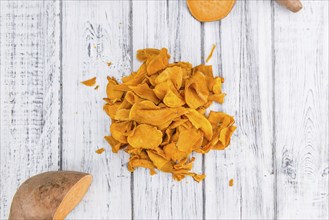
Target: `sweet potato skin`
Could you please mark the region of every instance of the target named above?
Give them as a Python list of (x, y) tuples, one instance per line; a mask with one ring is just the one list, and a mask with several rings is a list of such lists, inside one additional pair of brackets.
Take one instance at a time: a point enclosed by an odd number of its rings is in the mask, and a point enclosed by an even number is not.
[(276, 0), (279, 4), (285, 7), (291, 11), (295, 13), (301, 10), (303, 7), (302, 2), (301, 4), (300, 0)]
[(24, 219), (52, 219), (58, 207), (62, 201), (65, 196), (76, 183), (84, 177), (90, 174), (71, 171), (53, 171), (40, 174), (32, 177), (27, 180), (20, 186), (15, 195), (13, 199), (10, 211), (9, 220)]

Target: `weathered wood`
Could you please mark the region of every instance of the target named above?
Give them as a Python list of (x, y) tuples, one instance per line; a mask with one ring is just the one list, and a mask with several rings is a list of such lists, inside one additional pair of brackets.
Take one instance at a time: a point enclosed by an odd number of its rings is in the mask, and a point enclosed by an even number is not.
[(59, 111), (60, 107), (59, 96), (60, 87), (59, 82), (60, 73), (59, 69), (60, 63), (59, 56), (60, 46), (59, 42), (60, 30), (59, 14), (60, 10), (58, 1), (0, 1), (0, 110), (0, 219), (7, 219), (12, 198), (18, 186), (27, 178), (33, 175), (45, 171), (59, 169)]
[[(272, 135), (273, 117), (272, 105), (271, 30), (271, 6), (269, 1), (238, 1), (230, 15), (219, 23), (205, 23), (205, 58), (209, 52), (213, 43), (217, 44), (216, 54), (210, 62), (215, 66), (214, 71), (225, 78), (223, 89), (227, 94), (225, 103), (219, 108), (235, 117), (238, 129), (232, 139), (231, 146), (224, 151), (212, 152), (206, 156), (205, 167), (207, 175), (205, 186), (206, 191), (205, 214), (206, 219), (272, 219), (274, 215), (274, 193), (273, 189), (274, 185), (272, 155)], [(229, 179), (234, 179), (234, 187), (229, 187)]]
[[(167, 47), (172, 56), (172, 60), (180, 61), (182, 60), (191, 62), (195, 65), (200, 64), (201, 60), (201, 46), (200, 23), (190, 16), (185, 1), (133, 1), (133, 49), (134, 55), (136, 50), (148, 47), (154, 47), (156, 48)], [(180, 182), (173, 181), (170, 174), (160, 172), (156, 175), (151, 177), (146, 169), (137, 169), (134, 173), (134, 219), (202, 219), (202, 184), (194, 182), (191, 178), (187, 178)], [(201, 166), (202, 162), (202, 155), (198, 155), (193, 169), (197, 172), (202, 172)], [(140, 65), (138, 61), (134, 60), (134, 70)]]
[[(201, 23), (194, 19), (189, 12), (185, 1), (169, 1), (168, 6), (169, 35), (169, 47), (170, 51), (173, 56), (173, 61), (186, 61), (191, 63), (195, 66), (202, 63), (202, 39)], [(202, 219), (204, 214), (203, 199), (203, 182), (197, 183), (191, 178), (187, 178), (172, 188), (172, 197), (174, 202), (172, 203), (173, 219)], [(201, 154), (193, 154), (192, 156), (196, 158), (193, 167), (193, 171), (197, 173), (203, 173), (202, 165), (203, 159)]]
[[(190, 15), (184, 1), (90, 1), (0, 1), (0, 219), (7, 219), (11, 200), (19, 184), (31, 175), (48, 170), (66, 169), (90, 172), (95, 177), (90, 190), (80, 205), (68, 218), (77, 219), (270, 219), (327, 219), (329, 215), (328, 179), (329, 173), (329, 138), (328, 5), (328, 1), (303, 1), (304, 9), (296, 15), (267, 0), (255, 1), (238, 1), (231, 14), (220, 22), (201, 24)], [(180, 182), (173, 181), (171, 175), (160, 172), (152, 178), (146, 169), (137, 169), (132, 176), (125, 167), (129, 157), (124, 153), (114, 155), (103, 138), (109, 131), (110, 121), (102, 110), (107, 75), (121, 78), (140, 65), (134, 57), (137, 49), (149, 47), (167, 47), (172, 56), (172, 61), (189, 61), (196, 65), (204, 61), (214, 42), (218, 45), (210, 63), (214, 65), (214, 73), (225, 78), (223, 89), (228, 94), (223, 106), (214, 105), (211, 109), (221, 110), (235, 116), (238, 128), (228, 150), (212, 152), (205, 156), (203, 168), (201, 154), (197, 156), (193, 171), (200, 172), (204, 169), (207, 175), (205, 182), (199, 184), (188, 178)], [(80, 82), (97, 75), (98, 90), (84, 86)], [(100, 147), (105, 147), (107, 151), (100, 156), (94, 152)], [(228, 183), (230, 178), (234, 179), (234, 186), (229, 188)]]
[(328, 1), (303, 1), (304, 8), (297, 14), (288, 13), (279, 6), (275, 6), (274, 21), (275, 75), (275, 130), (277, 177), (277, 204), (278, 210), (277, 214), (279, 219), (328, 219), (329, 215), (328, 204), (328, 185), (329, 155), (328, 126), (329, 120), (328, 85), (329, 81), (328, 64)]
[[(122, 152), (118, 155), (112, 153), (110, 147), (102, 137), (109, 134), (110, 120), (102, 109), (104, 103), (102, 98), (107, 96), (105, 90), (107, 81), (106, 76), (113, 76), (120, 80), (122, 75), (130, 73), (129, 41), (129, 1), (63, 1), (63, 8), (63, 169), (84, 171), (92, 174), (94, 178), (89, 191), (77, 210), (73, 211), (68, 218), (79, 219), (131, 219), (130, 173), (125, 166), (129, 158)], [(79, 82), (97, 76), (98, 90), (84, 86)], [(96, 154), (95, 150), (101, 147), (106, 148), (106, 152), (101, 155)], [(109, 68), (107, 62), (113, 62)]]

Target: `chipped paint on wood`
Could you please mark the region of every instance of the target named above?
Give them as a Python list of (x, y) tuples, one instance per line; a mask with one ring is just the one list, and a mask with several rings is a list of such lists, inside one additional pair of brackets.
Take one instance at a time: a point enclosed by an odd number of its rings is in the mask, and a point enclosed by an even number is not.
[(60, 166), (60, 149), (59, 145), (60, 129), (59, 123), (60, 103), (60, 29), (59, 21), (60, 5), (58, 1), (48, 1), (44, 2), (36, 1), (31, 2), (21, 1), (0, 1), (0, 219), (7, 219), (12, 198), (19, 185), (29, 177), (41, 172), (52, 170), (57, 170)]

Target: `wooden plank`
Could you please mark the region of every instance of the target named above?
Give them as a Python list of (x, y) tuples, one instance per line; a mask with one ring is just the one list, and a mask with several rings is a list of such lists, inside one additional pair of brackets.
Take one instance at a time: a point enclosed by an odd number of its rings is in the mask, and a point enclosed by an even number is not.
[[(206, 23), (204, 35), (205, 58), (210, 50), (213, 43), (217, 44), (217, 49), (210, 63), (214, 65), (214, 73), (225, 78), (223, 89), (227, 94), (225, 103), (221, 106), (215, 106), (211, 108), (231, 114), (235, 117), (238, 128), (232, 139), (231, 146), (224, 151), (211, 152), (206, 156), (205, 169), (207, 176), (205, 183), (205, 209), (205, 219), (272, 219), (274, 215), (274, 181), (272, 157), (272, 130), (273, 122), (272, 99), (271, 16), (271, 3), (267, 1), (238, 1), (229, 16), (220, 22)], [(229, 179), (234, 179), (234, 187), (229, 187)]]
[[(172, 60), (179, 61), (183, 60), (192, 62), (195, 65), (200, 64), (201, 60), (201, 26), (189, 13), (185, 1), (133, 1), (133, 51), (135, 55), (136, 50), (148, 47), (154, 47), (156, 48), (167, 47), (172, 56)], [(148, 171), (144, 169), (137, 169), (134, 173), (134, 219), (201, 219), (203, 211), (202, 188), (202, 184), (195, 183), (192, 179), (187, 178), (181, 182), (175, 182), (169, 174), (159, 172), (156, 176), (150, 176)], [(196, 161), (193, 168), (197, 172), (202, 172), (202, 159), (201, 155), (197, 155)], [(140, 63), (135, 59), (133, 64), (135, 71)]]
[[(113, 76), (119, 79), (123, 75), (130, 72), (130, 58), (128, 52), (130, 47), (129, 32), (129, 1), (92, 1), (63, 1), (63, 8), (63, 169), (81, 170), (91, 173), (94, 178), (91, 188), (77, 210), (72, 212), (69, 217), (73, 219), (127, 219), (131, 218), (130, 172), (127, 171), (126, 164), (129, 158), (123, 152), (118, 155), (112, 153), (107, 143), (103, 140), (103, 136), (109, 134), (110, 121), (102, 109), (104, 103), (102, 98), (107, 96), (105, 90), (107, 81), (106, 76)], [(97, 77), (98, 90), (80, 84), (81, 81), (94, 77)], [(96, 154), (95, 150), (101, 147), (106, 147), (106, 152), (101, 155)], [(106, 66), (109, 61), (113, 63), (110, 67)]]
[[(189, 12), (185, 1), (169, 1), (168, 8), (169, 16), (168, 14), (169, 28), (169, 47), (170, 51), (173, 56), (173, 61), (186, 61), (191, 63), (195, 66), (202, 63), (202, 54), (201, 23), (194, 19)], [(184, 181), (180, 182), (177, 186), (172, 188), (172, 199), (173, 197), (172, 209), (174, 214), (172, 219), (202, 219), (204, 214), (203, 199), (203, 183), (198, 183), (187, 177)], [(201, 154), (193, 154), (192, 156), (196, 158), (193, 167), (193, 171), (197, 173), (203, 173), (202, 165), (203, 159)]]
[(58, 1), (0, 1), (0, 97), (0, 190), (0, 219), (8, 219), (11, 200), (18, 186), (29, 177), (38, 173), (59, 168), (59, 111), (60, 107), (59, 94), (60, 63), (59, 56), (60, 46), (59, 42), (60, 29), (59, 14), (60, 10)]
[(329, 168), (328, 135), (329, 112), (328, 103), (328, 84), (329, 80), (328, 69), (328, 1), (303, 1), (304, 7), (301, 12), (295, 14), (287, 12), (279, 6), (275, 6), (274, 15), (275, 81), (275, 124), (277, 176), (277, 202), (279, 219), (328, 219), (329, 215), (328, 204), (328, 172)]

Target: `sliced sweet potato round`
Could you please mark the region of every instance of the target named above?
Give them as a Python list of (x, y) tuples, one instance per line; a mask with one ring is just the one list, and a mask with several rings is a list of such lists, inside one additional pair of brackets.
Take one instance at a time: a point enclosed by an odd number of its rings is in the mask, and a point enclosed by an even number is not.
[(191, 14), (195, 18), (200, 21), (205, 22), (214, 21), (219, 20), (227, 16), (235, 5), (236, 0), (187, 0), (187, 4)]

